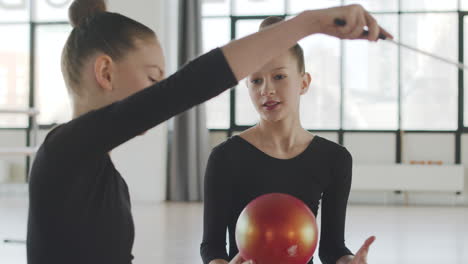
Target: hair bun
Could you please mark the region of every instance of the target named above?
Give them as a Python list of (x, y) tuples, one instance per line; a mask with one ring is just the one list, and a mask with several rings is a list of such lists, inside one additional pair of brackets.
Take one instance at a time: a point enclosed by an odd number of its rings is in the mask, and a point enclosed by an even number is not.
[(274, 24), (284, 21), (284, 18), (276, 16), (270, 16), (263, 20), (259, 28), (259, 32), (260, 31)]
[(69, 18), (70, 22), (73, 27), (77, 27), (84, 22), (87, 18), (102, 12), (106, 12), (107, 10), (106, 4), (104, 0), (74, 0), (69, 9)]

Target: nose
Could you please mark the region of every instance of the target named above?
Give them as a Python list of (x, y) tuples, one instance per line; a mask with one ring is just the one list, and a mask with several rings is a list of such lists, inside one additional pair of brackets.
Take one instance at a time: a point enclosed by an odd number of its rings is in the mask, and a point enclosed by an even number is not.
[(272, 85), (268, 82), (265, 82), (261, 89), (261, 96), (268, 96), (275, 95), (276, 91), (275, 90), (274, 85)]

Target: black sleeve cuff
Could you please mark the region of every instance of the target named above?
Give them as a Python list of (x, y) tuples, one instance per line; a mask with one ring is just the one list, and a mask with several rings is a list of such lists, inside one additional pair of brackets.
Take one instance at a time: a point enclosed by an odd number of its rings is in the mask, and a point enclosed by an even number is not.
[(322, 263), (323, 264), (336, 264), (337, 260), (344, 256), (349, 255), (354, 255), (348, 248), (344, 247), (340, 248), (330, 249), (326, 249), (320, 248), (319, 251), (319, 256)]
[(204, 243), (202, 243), (200, 247), (200, 253), (204, 264), (209, 264), (212, 260), (219, 259), (223, 259), (229, 262), (229, 258), (224, 248), (214, 248)]

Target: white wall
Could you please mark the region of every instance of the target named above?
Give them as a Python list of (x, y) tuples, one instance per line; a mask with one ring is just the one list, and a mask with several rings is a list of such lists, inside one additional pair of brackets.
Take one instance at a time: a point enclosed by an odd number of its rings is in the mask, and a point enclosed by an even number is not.
[[(9, 166), (9, 176), (7, 180), (9, 182), (24, 182), (25, 178), (25, 165), (26, 157), (18, 155), (11, 156), (1, 155), (0, 159), (6, 162)], [(5, 147), (10, 148), (21, 147), (25, 146), (26, 142), (26, 134), (24, 131), (14, 130), (4, 130), (0, 132), (0, 147)]]
[(156, 202), (165, 200), (166, 186), (167, 134), (167, 129), (165, 123), (149, 131), (145, 135), (135, 138), (112, 151), (111, 155), (116, 167), (124, 178), (129, 186), (131, 198), (134, 201)]
[[(350, 195), (350, 203), (357, 204), (401, 204), (420, 205), (468, 205), (468, 134), (462, 137), (462, 164), (466, 167), (465, 178), (465, 184), (463, 194), (457, 197), (454, 193), (416, 192), (397, 194), (393, 192), (375, 191), (357, 191), (353, 190)], [(364, 164), (382, 164), (386, 165), (395, 164), (396, 154), (396, 138), (395, 133), (353, 133), (349, 132), (344, 134), (344, 144), (352, 154), (355, 167)], [(453, 134), (441, 133), (412, 133), (404, 135), (403, 148), (403, 161), (407, 163), (412, 160), (425, 160), (442, 161), (446, 164), (455, 164), (455, 139)], [(211, 133), (211, 145), (212, 147), (222, 142), (226, 139), (226, 133), (220, 132)], [(316, 134), (338, 143), (338, 137), (337, 133), (316, 133)]]
[(107, 0), (109, 11), (120, 13), (130, 17), (148, 26), (155, 31), (163, 47), (164, 53), (166, 57), (166, 64), (167, 72), (170, 73), (174, 72), (177, 68), (177, 51), (178, 47), (177, 43), (178, 21), (177, 19), (178, 15), (178, 0)]
[[(121, 173), (128, 183), (132, 200), (137, 201), (144, 201), (155, 202), (165, 200), (166, 193), (167, 137), (167, 124), (165, 123), (148, 132), (146, 135), (133, 139), (112, 152), (112, 156), (117, 168)], [(117, 12), (130, 17), (150, 27), (156, 32), (161, 43), (166, 57), (166, 71), (170, 73), (174, 72), (177, 66), (176, 54), (177, 50), (177, 1), (171, 0), (154, 0), (150, 1), (146, 0), (108, 0), (108, 6), (110, 11)]]
[[(435, 133), (411, 133), (405, 135), (403, 140), (402, 153), (403, 161), (408, 164), (410, 160), (424, 161), (443, 161), (444, 164), (455, 164), (455, 138), (453, 134)], [(396, 137), (394, 133), (346, 133), (344, 139), (345, 145), (353, 155), (355, 164), (395, 164), (395, 151)], [(465, 185), (463, 195), (457, 196), (452, 193), (412, 192), (400, 194), (396, 194), (392, 192), (367, 192), (355, 191), (351, 192), (350, 199), (350, 203), (369, 203), (380, 204), (384, 203), (393, 204), (403, 204), (407, 203), (415, 205), (468, 205), (468, 177), (465, 172)], [(468, 167), (468, 134), (462, 139), (462, 162), (467, 169)]]
[(345, 145), (352, 154), (354, 163), (358, 164), (361, 163), (382, 164), (380, 163), (391, 164), (395, 163), (396, 143), (395, 133), (388, 133), (344, 133), (344, 141)]

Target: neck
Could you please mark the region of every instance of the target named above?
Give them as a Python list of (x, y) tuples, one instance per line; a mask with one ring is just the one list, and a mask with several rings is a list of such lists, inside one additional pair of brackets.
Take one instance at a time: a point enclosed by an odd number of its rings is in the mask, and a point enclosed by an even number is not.
[(268, 142), (263, 142), (263, 144), (268, 145), (275, 148), (283, 151), (287, 151), (295, 147), (299, 144), (303, 143), (306, 137), (310, 136), (310, 133), (303, 128), (300, 123), (299, 117), (291, 118), (275, 122), (271, 122), (266, 120), (261, 120), (256, 129), (260, 139), (268, 138)]
[(74, 119), (78, 117), (91, 111), (93, 109), (90, 106), (82, 104), (75, 102), (73, 108), (73, 119)]
[(87, 79), (83, 79), (78, 87), (79, 93), (75, 92), (73, 93), (74, 89), (68, 89), (73, 92), (70, 93), (72, 101), (73, 109), (73, 118), (76, 118), (93, 110), (95, 110), (103, 107), (109, 103), (104, 93), (103, 94), (97, 84)]
[(103, 107), (105, 104), (97, 102), (97, 101), (85, 98), (74, 98), (73, 103), (73, 118), (76, 118), (93, 110), (95, 110)]

